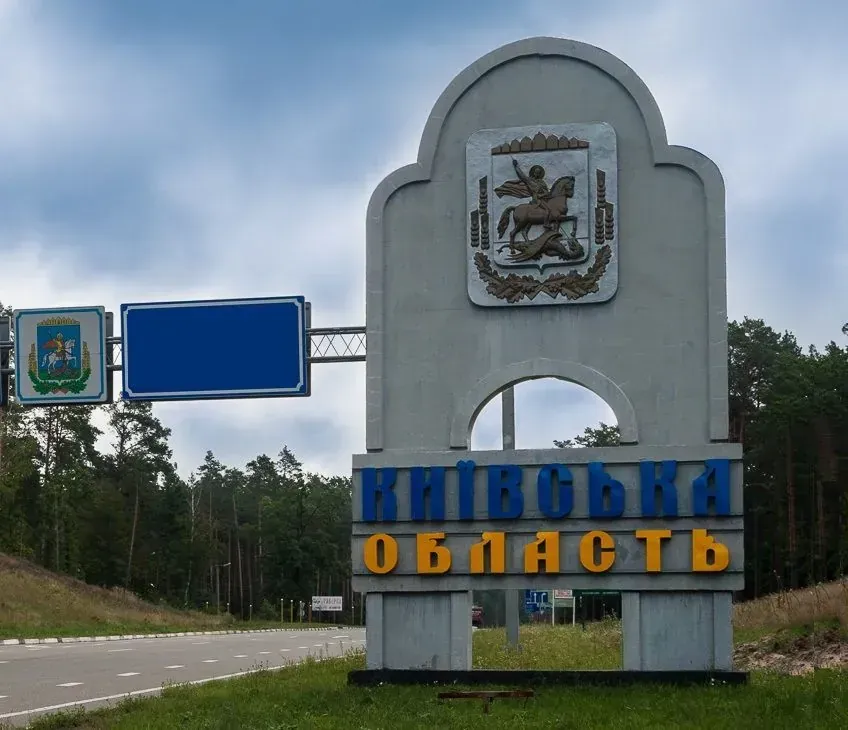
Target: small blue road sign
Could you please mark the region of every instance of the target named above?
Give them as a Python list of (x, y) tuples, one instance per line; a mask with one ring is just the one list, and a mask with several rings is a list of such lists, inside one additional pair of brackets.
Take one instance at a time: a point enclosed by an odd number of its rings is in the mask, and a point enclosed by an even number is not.
[(15, 388), (17, 401), (24, 404), (42, 405), (84, 403), (104, 403), (109, 399), (106, 342), (106, 314), (104, 306), (53, 309), (14, 310), (13, 315), (15, 339)]
[(525, 590), (524, 602), (525, 610), (529, 613), (535, 613), (548, 603), (549, 591)]
[(309, 396), (308, 333), (308, 306), (303, 297), (280, 297), (152, 303), (121, 304), (123, 361), (123, 399), (144, 401), (232, 399), (266, 397)]

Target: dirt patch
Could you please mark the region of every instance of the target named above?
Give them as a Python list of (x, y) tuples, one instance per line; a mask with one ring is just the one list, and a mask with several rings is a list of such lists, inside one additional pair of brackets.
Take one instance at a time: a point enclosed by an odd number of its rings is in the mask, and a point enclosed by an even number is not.
[(736, 667), (743, 670), (763, 670), (793, 675), (803, 675), (819, 669), (848, 668), (848, 639), (839, 628), (830, 628), (804, 635), (794, 635), (786, 633), (779, 633), (756, 641), (737, 645), (734, 654), (734, 662)]

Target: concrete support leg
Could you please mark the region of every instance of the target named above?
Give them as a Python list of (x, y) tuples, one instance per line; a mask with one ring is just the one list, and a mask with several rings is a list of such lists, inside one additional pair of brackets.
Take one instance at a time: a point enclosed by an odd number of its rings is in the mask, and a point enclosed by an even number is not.
[(732, 594), (728, 592), (622, 592), (622, 625), (623, 669), (635, 671), (680, 670), (732, 670)]
[(505, 606), (506, 630), (507, 642), (510, 647), (518, 648), (519, 644), (519, 605), (521, 598), (521, 590), (509, 589), (504, 591), (505, 597)]
[(405, 669), (470, 670), (472, 663), (471, 591), (430, 593), (367, 593), (366, 636), (366, 668), (371, 669)]

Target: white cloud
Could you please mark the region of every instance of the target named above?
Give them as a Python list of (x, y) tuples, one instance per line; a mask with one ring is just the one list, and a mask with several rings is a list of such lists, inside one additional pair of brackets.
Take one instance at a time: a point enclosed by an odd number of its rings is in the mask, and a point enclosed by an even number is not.
[[(129, 149), (147, 165), (143, 181), (154, 201), (157, 260), (122, 276), (95, 270), (83, 251), (58, 244), (57, 236), (86, 240), (87, 231), (5, 231), (0, 221), (0, 248), (4, 253), (3, 301), (19, 307), (103, 304), (115, 312), (124, 301), (305, 293), (312, 301), (314, 326), (361, 324), (364, 320), (364, 231), (367, 200), (383, 175), (414, 160), (426, 118), (442, 90), (462, 68), (501, 44), (530, 35), (563, 35), (604, 47), (627, 63), (645, 80), (660, 105), (672, 143), (695, 147), (718, 162), (727, 182), (730, 316), (761, 315), (779, 329), (792, 328), (803, 342), (836, 338), (848, 307), (848, 288), (806, 283), (791, 289), (776, 285), (793, 272), (793, 260), (815, 246), (822, 261), (814, 269), (819, 282), (845, 282), (848, 264), (839, 245), (848, 228), (841, 204), (831, 218), (836, 240), (805, 243), (816, 223), (799, 208), (797, 229), (778, 242), (769, 240), (763, 222), (805, 196), (837, 202), (842, 182), (835, 176), (825, 180), (815, 168), (823, 157), (845, 157), (840, 141), (848, 122), (848, 103), (834, 92), (834, 80), (846, 76), (848, 57), (838, 45), (793, 39), (789, 25), (765, 25), (752, 37), (751, 26), (761, 5), (740, 2), (632, 4), (614, 13), (600, 8), (588, 23), (573, 23), (554, 0), (527, 4), (520, 17), (426, 42), (405, 37), (374, 52), (373, 75), (329, 92), (323, 109), (279, 96), (246, 131), (220, 124), (209, 109), (222, 108), (219, 58), (190, 44), (147, 55), (142, 48), (96, 45), (66, 29), (36, 23), (21, 1), (0, 0), (0, 79), (4, 109), (0, 117), (0, 161), (29, 167), (53, 156), (93, 148), (92, 167)], [(288, 442), (311, 470), (347, 473), (351, 454), (364, 449), (364, 365), (318, 366), (314, 370), (313, 396), (301, 399), (156, 405), (156, 411), (173, 430), (172, 442), (183, 473), (199, 464), (207, 447), (235, 465)], [(517, 388), (518, 446), (545, 446), (602, 420), (615, 422), (609, 409), (567, 387), (530, 383)], [(381, 137), (355, 140), (369, 151), (360, 180), (335, 183), (332, 176), (347, 128), (363, 114), (381, 120)], [(474, 446), (500, 447), (500, 401), (496, 398), (480, 416), (473, 440)], [(310, 443), (325, 416), (335, 427), (326, 443)]]

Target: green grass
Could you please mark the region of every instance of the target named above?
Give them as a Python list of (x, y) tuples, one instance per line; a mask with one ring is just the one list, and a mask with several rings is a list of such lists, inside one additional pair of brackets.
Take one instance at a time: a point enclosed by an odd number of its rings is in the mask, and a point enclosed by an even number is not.
[(145, 602), (133, 594), (119, 589), (106, 589), (90, 585), (70, 577), (54, 573), (27, 561), (0, 554), (0, 639), (119, 635), (231, 629), (248, 630), (263, 628), (307, 627), (320, 625), (315, 623), (292, 624), (261, 620), (242, 622), (226, 614), (219, 615), (200, 611), (184, 611)]
[[(540, 687), (531, 700), (496, 700), (487, 716), (478, 700), (438, 701), (436, 687), (397, 687), (353, 688), (346, 685), (347, 672), (365, 665), (361, 651), (341, 659), (319, 662), (312, 661), (278, 671), (262, 671), (236, 680), (191, 687), (168, 687), (161, 697), (125, 702), (115, 709), (55, 716), (32, 725), (38, 730), (77, 728), (84, 730), (150, 730), (155, 728), (189, 730), (327, 730), (337, 727), (345, 730), (448, 729), (497, 729), (626, 728), (630, 729), (693, 728), (727, 729), (842, 728), (848, 713), (848, 672), (820, 671), (798, 678), (757, 672), (748, 686), (582, 688)], [(522, 630), (519, 652), (504, 648), (504, 631), (481, 631), (474, 634), (475, 666), (523, 668), (614, 668), (619, 664), (620, 638), (615, 624), (602, 623), (585, 630), (569, 627), (527, 627)]]

